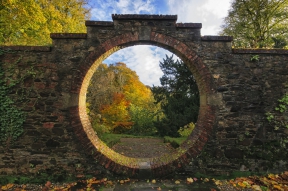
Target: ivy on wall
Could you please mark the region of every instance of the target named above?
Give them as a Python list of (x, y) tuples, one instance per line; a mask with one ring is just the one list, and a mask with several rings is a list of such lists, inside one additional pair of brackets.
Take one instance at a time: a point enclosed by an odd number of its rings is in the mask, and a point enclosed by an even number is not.
[(269, 112), (266, 113), (267, 117), (267, 120), (271, 123), (273, 123), (275, 130), (278, 130), (280, 128), (288, 128), (288, 122), (287, 118), (285, 114), (286, 114), (288, 107), (287, 109), (288, 103), (288, 94), (285, 94), (282, 98), (278, 100), (278, 105), (274, 108), (276, 109), (274, 110), (283, 116), (280, 118), (276, 116)]
[[(287, 114), (288, 106), (288, 94), (285, 94), (282, 98), (278, 100), (278, 105), (273, 109), (275, 110), (274, 113), (268, 112), (266, 114), (267, 117), (266, 117), (270, 124), (274, 126), (274, 130), (288, 129), (288, 118)], [(280, 143), (282, 147), (286, 148), (288, 141), (288, 137), (286, 136), (285, 138), (281, 137), (280, 139)]]
[[(0, 119), (0, 144), (6, 144), (7, 147), (21, 135), (23, 131), (23, 124), (25, 121), (25, 113), (21, 109), (16, 106), (15, 101), (9, 95), (15, 86), (23, 81), (27, 77), (36, 74), (33, 72), (33, 68), (22, 77), (12, 77), (14, 72), (16, 68), (17, 63), (19, 63), (22, 57), (21, 57), (13, 63), (0, 62)], [(6, 53), (13, 53), (12, 51), (0, 50), (0, 56)], [(5, 67), (9, 63), (9, 68), (8, 73)], [(23, 99), (17, 95), (16, 100)]]

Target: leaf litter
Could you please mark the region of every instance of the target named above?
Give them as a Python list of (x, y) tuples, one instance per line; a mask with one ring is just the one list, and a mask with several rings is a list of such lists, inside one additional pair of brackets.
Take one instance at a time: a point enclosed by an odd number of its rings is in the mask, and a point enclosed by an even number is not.
[[(265, 176), (258, 176), (238, 177), (234, 179), (226, 180), (218, 180), (213, 178), (211, 179), (206, 178), (200, 179), (188, 177), (184, 180), (177, 180), (173, 182), (177, 187), (180, 183), (189, 185), (194, 183), (200, 181), (206, 182), (211, 181), (221, 190), (244, 190), (267, 191), (288, 191), (288, 171), (278, 174), (269, 174)], [(93, 178), (87, 179), (79, 180), (75, 182), (59, 184), (54, 184), (48, 181), (43, 185), (33, 185), (29, 184), (25, 185), (19, 185), (11, 183), (0, 187), (0, 191), (27, 191), (31, 190), (52, 191), (68, 191), (72, 190), (85, 191), (94, 191), (98, 190), (102, 187), (111, 188), (118, 184), (135, 184), (139, 180), (131, 179), (113, 180), (109, 180), (106, 178), (98, 179), (94, 177)], [(157, 186), (155, 190), (161, 190), (161, 186)], [(151, 183), (155, 185), (156, 181), (154, 178)], [(216, 190), (213, 188), (211, 188), (211, 191)], [(161, 180), (157, 180), (157, 182), (161, 182)], [(146, 181), (149, 183), (149, 180)]]

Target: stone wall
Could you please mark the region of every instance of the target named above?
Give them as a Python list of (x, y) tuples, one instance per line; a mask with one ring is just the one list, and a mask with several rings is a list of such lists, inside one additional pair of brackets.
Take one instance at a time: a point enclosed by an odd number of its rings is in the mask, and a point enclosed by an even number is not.
[[(202, 54), (205, 58), (205, 62), (208, 66), (213, 75), (218, 94), (221, 99), (217, 114), (218, 119), (215, 125), (215, 132), (203, 150), (198, 160), (192, 165), (192, 169), (202, 171), (203, 173), (222, 174), (225, 170), (261, 172), (278, 172), (287, 169), (287, 152), (280, 145), (281, 138), (287, 139), (288, 131), (284, 129), (275, 130), (273, 126), (268, 123), (265, 113), (273, 111), (275, 107), (278, 103), (277, 100), (287, 93), (287, 52), (280, 50), (264, 50), (232, 49), (232, 52), (227, 52), (219, 53), (218, 49), (222, 45), (215, 43), (213, 47), (210, 42), (206, 42), (207, 45)], [(259, 56), (259, 60), (250, 60), (254, 56)], [(214, 62), (216, 58), (219, 62)]]
[[(140, 174), (148, 169), (153, 176), (161, 176), (171, 172), (184, 172), (192, 176), (196, 172), (218, 175), (227, 175), (234, 171), (248, 171), (261, 172), (271, 170), (282, 170), (288, 168), (286, 148), (280, 147), (279, 143), (280, 137), (287, 137), (287, 131), (274, 129), (267, 121), (265, 113), (272, 110), (278, 102), (276, 101), (286, 93), (288, 50), (263, 50), (231, 49), (232, 37), (208, 36), (200, 37), (201, 23), (176, 23), (177, 15), (112, 15), (113, 22), (99, 21), (86, 21), (87, 34), (50, 34), (54, 44), (50, 47), (24, 47), (20, 46), (2, 47), (1, 61), (6, 69), (6, 73), (10, 72), (7, 65), (15, 63), (14, 78), (22, 76), (33, 68), (34, 75), (24, 79), (9, 96), (16, 98), (22, 92), (25, 97), (25, 102), (19, 100), (17, 104), (27, 115), (23, 133), (14, 144), (8, 145), (1, 142), (0, 151), (0, 174), (35, 175), (43, 173), (52, 174), (57, 174), (61, 177), (88, 174), (96, 176), (103, 176), (119, 174), (132, 176)], [(200, 110), (196, 128), (187, 140), (173, 156), (167, 156), (146, 160), (135, 160), (118, 154), (105, 147), (94, 133), (92, 129), (85, 110), (86, 91), (93, 72), (102, 61), (108, 56), (119, 49), (140, 44), (155, 45), (166, 49), (176, 54), (188, 65), (196, 79), (200, 94)], [(256, 55), (260, 56), (258, 60), (252, 61), (251, 58)]]

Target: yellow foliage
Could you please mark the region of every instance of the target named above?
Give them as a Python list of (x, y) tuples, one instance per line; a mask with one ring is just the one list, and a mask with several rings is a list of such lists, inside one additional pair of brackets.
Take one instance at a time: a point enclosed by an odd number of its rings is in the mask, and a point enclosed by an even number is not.
[(0, 11), (1, 18), (0, 35), (0, 45), (46, 45), (51, 43), (50, 33), (63, 32), (71, 32), (78, 33), (85, 32), (86, 28), (84, 22), (89, 16), (89, 11), (83, 6), (86, 5), (85, 0), (49, 0), (51, 1), (43, 0), (29, 0), (25, 1), (21, 0), (2, 0), (1, 3), (3, 8)]
[(183, 127), (180, 127), (179, 131), (178, 129), (178, 133), (183, 137), (186, 137), (190, 135), (194, 129), (195, 128), (195, 124), (192, 122), (188, 124)]

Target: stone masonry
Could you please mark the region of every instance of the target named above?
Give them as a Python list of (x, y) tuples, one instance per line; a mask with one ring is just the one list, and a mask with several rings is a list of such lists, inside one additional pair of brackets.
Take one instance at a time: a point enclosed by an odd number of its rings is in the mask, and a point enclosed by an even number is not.
[[(176, 23), (177, 15), (120, 15), (116, 14), (112, 16), (113, 21), (86, 21), (87, 33), (79, 34), (64, 33), (50, 34), (53, 41), (52, 47), (24, 46), (12, 46), (0, 47), (6, 53), (0, 56), (2, 63), (13, 63), (18, 59), (14, 72), (16, 77), (23, 76), (31, 66), (36, 75), (25, 79), (9, 96), (13, 97), (18, 96), (19, 92), (24, 92), (26, 101), (17, 103), (27, 115), (23, 133), (16, 142), (8, 147), (4, 142), (0, 144), (0, 174), (29, 175), (36, 175), (40, 173), (57, 174), (64, 176), (79, 176), (86, 174), (95, 176), (120, 175), (136, 176), (148, 172), (149, 176), (159, 177), (172, 172), (179, 173), (185, 173), (191, 176), (197, 172), (215, 175), (228, 175), (236, 171), (250, 171), (257, 172), (280, 171), (288, 168), (288, 155), (285, 147), (280, 145), (280, 140), (287, 139), (287, 130), (280, 129), (276, 130), (267, 121), (265, 113), (273, 110), (278, 101), (286, 92), (288, 72), (288, 50), (273, 49), (269, 50), (259, 49), (233, 49), (231, 45), (232, 37), (222, 36), (201, 36), (202, 23)], [(162, 156), (146, 159), (135, 159), (123, 156), (106, 147), (92, 129), (85, 109), (86, 93), (90, 79), (98, 65), (107, 57), (117, 50), (134, 45), (152, 45), (161, 47), (170, 51), (178, 56), (188, 65), (196, 79), (200, 94), (200, 109), (197, 124), (194, 131), (173, 156)], [(260, 59), (250, 59), (256, 56)]]

